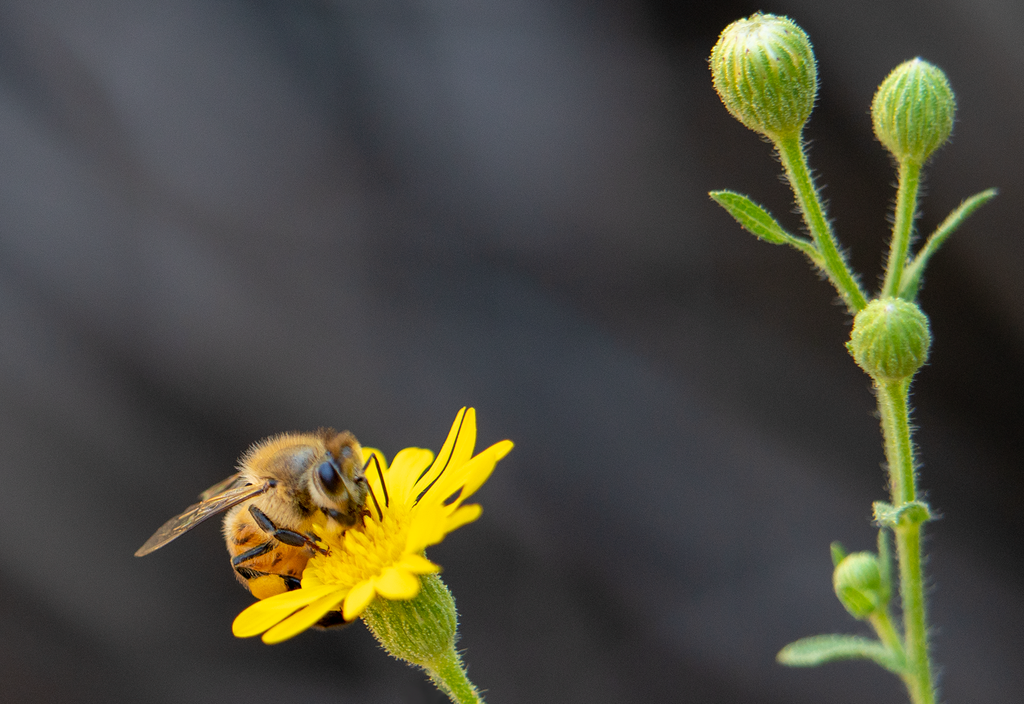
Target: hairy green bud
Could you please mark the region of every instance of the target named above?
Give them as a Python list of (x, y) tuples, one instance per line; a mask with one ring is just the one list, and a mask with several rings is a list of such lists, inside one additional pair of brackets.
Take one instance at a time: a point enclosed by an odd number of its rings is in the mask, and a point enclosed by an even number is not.
[(945, 75), (941, 69), (916, 57), (896, 67), (879, 86), (872, 102), (871, 112), (875, 134), (885, 147), (900, 161), (908, 160), (922, 166), (934, 151), (947, 141), (952, 131), (956, 107), (955, 96)]
[(805, 32), (788, 18), (758, 13), (748, 18), (735, 21), (723, 30), (711, 53), (710, 62), (714, 86), (729, 112), (748, 128), (774, 140), (799, 135), (814, 106), (817, 89), (816, 63), (811, 45)]
[(856, 315), (847, 348), (857, 363), (876, 381), (896, 381), (909, 378), (926, 362), (931, 342), (928, 320), (921, 310), (912, 302), (897, 298), (882, 298), (873, 300)]
[(878, 559), (872, 552), (858, 552), (846, 556), (835, 568), (833, 578), (834, 589), (837, 596), (849, 613), (858, 619), (865, 619), (877, 611), (886, 607), (890, 596), (883, 580)]

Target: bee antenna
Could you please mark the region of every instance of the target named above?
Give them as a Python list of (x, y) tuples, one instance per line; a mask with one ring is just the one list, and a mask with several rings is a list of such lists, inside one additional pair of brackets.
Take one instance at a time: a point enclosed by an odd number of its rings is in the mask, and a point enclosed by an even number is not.
[[(418, 503), (422, 498), (441, 477), (450, 464), (454, 455), (454, 450), (457, 444), (462, 431), (465, 414), (463, 413), (459, 420), (459, 426), (456, 432), (454, 441), (447, 457), (444, 462), (444, 464), (429, 485), (423, 489), (415, 499), (415, 503)], [(428, 466), (419, 477), (422, 478), (432, 468)]]
[[(385, 507), (389, 506), (389, 497), (384, 476), (379, 461), (374, 453), (363, 467), (364, 475), (371, 462), (376, 466), (377, 472), (380, 479), (385, 505)], [(370, 495), (377, 510), (379, 518), (381, 521), (383, 517), (380, 505), (371, 485), (367, 483)]]

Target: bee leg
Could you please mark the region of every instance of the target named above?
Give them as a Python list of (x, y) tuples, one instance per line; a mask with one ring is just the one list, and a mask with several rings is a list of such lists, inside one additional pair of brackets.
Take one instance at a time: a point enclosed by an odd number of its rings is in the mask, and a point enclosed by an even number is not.
[[(264, 512), (251, 503), (248, 510), (260, 528), (274, 539), (286, 545), (297, 547), (308, 547), (324, 555), (328, 554), (327, 550), (321, 547), (311, 538), (291, 530), (278, 528)], [(239, 556), (246, 555), (249, 551)]]
[(299, 579), (293, 576), (266, 572), (247, 567), (237, 566), (235, 571), (240, 580), (255, 597), (261, 599), (301, 588), (301, 583)]
[(255, 579), (262, 577), (274, 576), (281, 579), (287, 591), (292, 591), (301, 588), (301, 580), (293, 576), (270, 573), (246, 567), (236, 566), (235, 570), (238, 575), (248, 583)]
[(262, 555), (270, 551), (274, 545), (273, 541), (268, 541), (257, 546), (235, 556), (231, 561), (233, 567), (236, 567), (242, 563), (254, 558)]
[(338, 629), (349, 625), (355, 621), (345, 621), (341, 611), (331, 611), (314, 624), (314, 627), (320, 629)]

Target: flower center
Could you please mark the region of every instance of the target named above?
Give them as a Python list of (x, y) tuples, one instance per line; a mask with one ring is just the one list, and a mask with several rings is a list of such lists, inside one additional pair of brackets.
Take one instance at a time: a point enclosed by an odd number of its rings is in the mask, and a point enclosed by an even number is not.
[(305, 570), (323, 584), (335, 584), (341, 587), (350, 588), (363, 581), (377, 577), (388, 567), (399, 561), (405, 552), (410, 523), (407, 511), (393, 507), (380, 518), (373, 512), (363, 518), (363, 523), (347, 530), (329, 530), (319, 525), (314, 525), (314, 530), (321, 539), (321, 545), (329, 550), (329, 555), (316, 554), (312, 557)]

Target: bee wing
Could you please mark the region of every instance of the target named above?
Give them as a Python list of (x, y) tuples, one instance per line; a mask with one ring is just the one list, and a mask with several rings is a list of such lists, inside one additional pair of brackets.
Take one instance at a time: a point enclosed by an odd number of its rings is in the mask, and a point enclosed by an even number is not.
[(269, 481), (258, 485), (245, 485), (232, 488), (194, 504), (179, 515), (169, 520), (163, 525), (136, 551), (135, 556), (144, 556), (163, 546), (212, 516), (224, 511), (238, 504), (268, 491), (273, 485)]
[(241, 486), (245, 484), (245, 480), (240, 471), (215, 484), (200, 494), (198, 498), (202, 502), (210, 499), (231, 489), (235, 488), (236, 485)]

